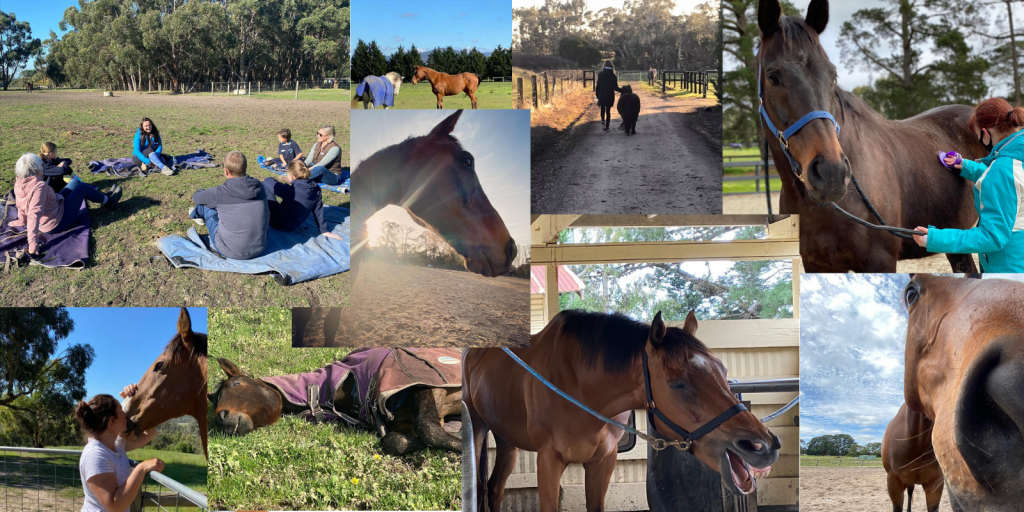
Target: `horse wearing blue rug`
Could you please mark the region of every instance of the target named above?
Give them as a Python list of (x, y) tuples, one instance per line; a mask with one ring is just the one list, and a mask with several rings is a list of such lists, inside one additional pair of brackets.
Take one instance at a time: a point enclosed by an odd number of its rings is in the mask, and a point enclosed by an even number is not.
[(362, 79), (356, 89), (356, 94), (352, 101), (351, 108), (354, 108), (359, 101), (363, 101), (364, 109), (382, 107), (386, 109), (394, 106), (394, 98), (399, 92), (402, 79), (398, 73), (394, 72), (390, 72), (383, 76), (367, 76)]
[(373, 430), (380, 436), (383, 450), (391, 454), (405, 454), (428, 446), (456, 452), (461, 450), (461, 435), (442, 427), (447, 417), (458, 421), (450, 421), (449, 428), (461, 428), (461, 352), (453, 348), (372, 348), (354, 350), (341, 360), (305, 373), (257, 378), (244, 375), (238, 367), (226, 359), (217, 359), (227, 377), (208, 398), (215, 407), (215, 427), (229, 435), (242, 435), (276, 422), (282, 414), (297, 414), (309, 421), (320, 422), (332, 421)]

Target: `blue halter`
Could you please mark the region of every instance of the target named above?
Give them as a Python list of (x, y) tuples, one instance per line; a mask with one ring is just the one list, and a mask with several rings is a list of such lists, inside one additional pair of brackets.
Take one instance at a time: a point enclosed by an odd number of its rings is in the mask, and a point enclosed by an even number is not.
[(801, 172), (798, 172), (798, 167), (797, 163), (789, 151), (788, 139), (794, 135), (808, 123), (813, 120), (818, 119), (826, 119), (830, 121), (834, 124), (838, 139), (840, 131), (840, 126), (829, 111), (820, 110), (812, 111), (808, 113), (784, 130), (779, 130), (771, 120), (765, 108), (761, 83), (762, 76), (760, 63), (758, 70), (758, 84), (759, 112), (768, 132), (777, 137), (781, 147), (790, 164), (792, 170), (802, 182)]

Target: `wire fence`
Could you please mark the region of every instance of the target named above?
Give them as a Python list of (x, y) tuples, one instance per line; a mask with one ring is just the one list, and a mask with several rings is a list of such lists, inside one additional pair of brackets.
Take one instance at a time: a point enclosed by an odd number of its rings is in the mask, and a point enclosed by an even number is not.
[[(175, 85), (163, 82), (146, 83), (135, 86), (121, 84), (108, 87), (100, 87), (100, 89), (113, 92), (152, 93), (199, 94), (227, 96), (270, 94), (281, 95), (303, 91), (317, 90), (326, 92), (334, 90), (340, 93), (351, 88), (351, 81), (347, 78), (332, 78), (316, 81), (297, 81), (293, 80), (267, 81), (260, 80), (250, 81), (182, 82)], [(72, 86), (66, 85), (58, 87), (42, 86), (36, 85), (33, 90), (95, 90), (97, 87)], [(18, 89), (27, 90), (23, 85)]]
[(854, 458), (801, 456), (800, 463), (800, 467), (883, 467), (883, 462), (881, 458), (866, 459)]
[[(0, 511), (5, 512), (51, 511), (56, 512), (79, 512), (83, 506), (84, 497), (78, 464), (82, 450), (29, 448), (23, 447), (0, 447), (0, 485), (2, 489), (3, 502)], [(206, 496), (156, 471), (149, 474), (129, 511), (138, 512), (148, 509), (162, 512), (183, 511), (209, 511)]]

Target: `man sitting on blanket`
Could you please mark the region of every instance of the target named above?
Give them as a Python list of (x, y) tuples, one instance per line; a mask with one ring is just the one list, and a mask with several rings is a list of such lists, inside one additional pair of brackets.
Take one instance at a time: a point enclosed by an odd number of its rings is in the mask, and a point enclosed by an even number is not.
[(230, 151), (224, 158), (225, 182), (217, 187), (196, 192), (192, 199), (196, 205), (189, 210), (189, 216), (198, 224), (206, 226), (209, 233), (211, 246), (224, 257), (233, 259), (246, 260), (260, 256), (268, 243), (269, 213), (266, 193), (261, 182), (246, 175), (247, 159), (240, 151)]

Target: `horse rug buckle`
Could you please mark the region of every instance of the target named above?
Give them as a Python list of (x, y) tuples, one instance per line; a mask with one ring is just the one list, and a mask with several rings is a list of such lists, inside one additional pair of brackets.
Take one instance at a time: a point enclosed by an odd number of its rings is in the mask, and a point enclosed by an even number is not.
[(320, 390), (319, 385), (314, 383), (309, 385), (307, 389), (307, 394), (310, 412), (319, 423), (325, 421), (326, 417), (319, 404), (319, 398)]

